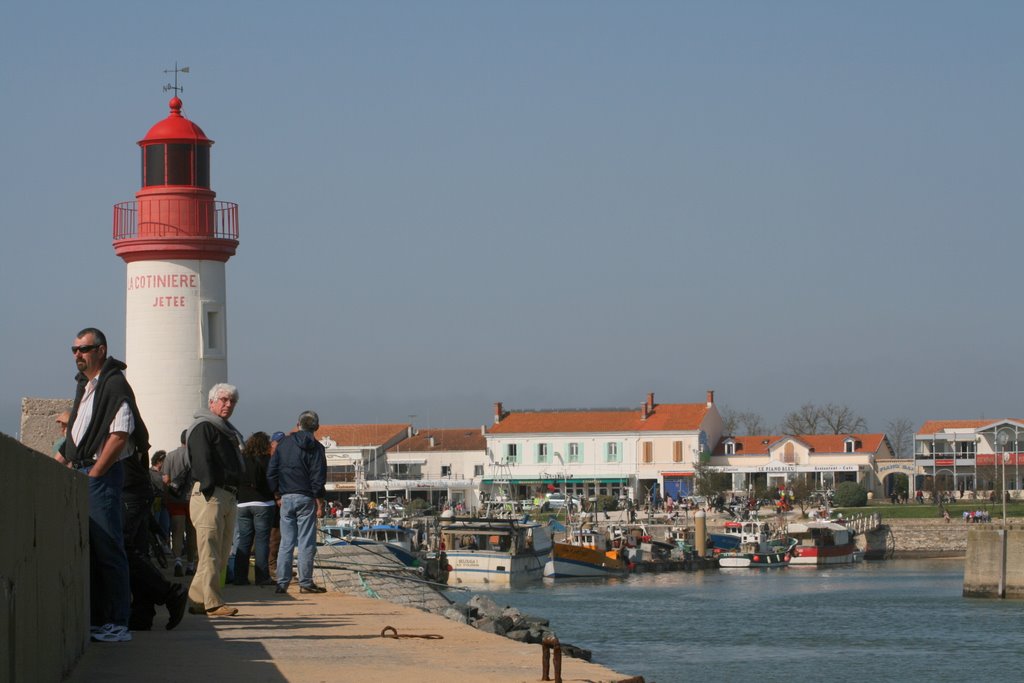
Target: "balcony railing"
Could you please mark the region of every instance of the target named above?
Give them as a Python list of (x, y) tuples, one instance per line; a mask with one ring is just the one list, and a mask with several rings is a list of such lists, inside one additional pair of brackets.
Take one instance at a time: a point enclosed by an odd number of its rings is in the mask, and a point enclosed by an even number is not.
[(141, 239), (182, 238), (207, 238), (229, 240), (239, 240), (238, 204), (228, 202), (188, 198), (146, 198), (148, 199), (120, 203), (114, 206), (113, 223), (113, 241)]

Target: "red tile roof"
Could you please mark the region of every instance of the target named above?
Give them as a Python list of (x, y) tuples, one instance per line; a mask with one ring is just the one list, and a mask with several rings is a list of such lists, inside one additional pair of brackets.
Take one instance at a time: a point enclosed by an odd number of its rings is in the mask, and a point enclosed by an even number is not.
[[(399, 444), (388, 449), (388, 453), (426, 452), (465, 451), (486, 451), (486, 439), (479, 428), (449, 428), (447, 429), (423, 429), (411, 438), (404, 440)], [(430, 437), (434, 437), (434, 445), (430, 446)]]
[(925, 422), (917, 433), (919, 435), (926, 435), (938, 433), (948, 429), (975, 429), (993, 424), (1007, 421), (1022, 422), (1022, 420), (1014, 418), (994, 418), (990, 419), (971, 419), (949, 420), (930, 420)]
[(409, 424), (350, 424), (346, 425), (322, 425), (316, 434), (317, 438), (330, 437), (337, 445), (345, 447), (354, 447), (359, 446), (374, 447), (379, 446), (406, 432), (410, 426)]
[(640, 409), (604, 410), (528, 411), (511, 411), (503, 415), (501, 421), (489, 429), (490, 434), (547, 433), (586, 433), (672, 431), (698, 431), (709, 408), (706, 403), (694, 404), (655, 404), (654, 411), (643, 421)]
[[(835, 435), (831, 434), (801, 435), (789, 437), (785, 435), (760, 435), (731, 437), (736, 443), (736, 455), (767, 455), (770, 447), (784, 439), (791, 438), (806, 445), (816, 454), (843, 454), (845, 450), (845, 440), (851, 436), (860, 442), (860, 446), (855, 448), (855, 453), (877, 453), (881, 448), (886, 436), (882, 433), (876, 434), (843, 434)], [(716, 446), (713, 455), (725, 455), (725, 442), (728, 437), (724, 437)]]

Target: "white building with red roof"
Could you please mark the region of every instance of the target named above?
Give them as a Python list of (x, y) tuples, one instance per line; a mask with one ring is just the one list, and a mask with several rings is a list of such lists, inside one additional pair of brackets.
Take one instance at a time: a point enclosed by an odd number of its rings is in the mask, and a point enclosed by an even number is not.
[(1018, 419), (981, 419), (927, 420), (914, 436), (914, 456), (917, 475), (914, 484), (918, 490), (953, 492), (959, 497), (982, 491), (988, 493), (997, 487), (1004, 468), (1007, 489), (1014, 493), (1021, 490), (1024, 477), (1022, 450), (1024, 446), (1024, 420)]
[(749, 491), (763, 485), (774, 489), (787, 486), (796, 476), (811, 478), (816, 488), (823, 490), (831, 490), (844, 481), (856, 481), (877, 495), (881, 495), (881, 480), (877, 471), (878, 462), (893, 460), (893, 450), (887, 436), (882, 433), (869, 434), (761, 435), (723, 437), (716, 447), (709, 464), (716, 470), (732, 475), (732, 490), (737, 491)]
[(505, 410), (502, 403), (495, 403), (494, 425), (486, 432), (488, 471), (481, 483), (485, 493), (497, 493), (496, 488), (507, 484), (518, 497), (528, 497), (556, 488), (570, 495), (588, 498), (601, 495), (638, 498), (691, 495), (694, 467), (703, 452), (708, 454), (722, 433), (722, 420), (714, 403), (714, 392), (708, 390), (706, 402), (690, 404), (657, 404), (652, 392), (638, 409), (552, 410)]
[(387, 490), (389, 471), (386, 455), (388, 449), (410, 436), (412, 432), (412, 424), (342, 424), (338, 425), (321, 425), (316, 436), (325, 447), (328, 470), (326, 491), (349, 495), (356, 492), (357, 469), (361, 471), (368, 490)]
[(413, 435), (388, 449), (387, 460), (391, 475), (391, 492), (398, 491), (405, 499), (424, 498), (438, 509), (444, 504), (454, 505), (460, 502), (472, 509), (479, 507), (479, 489), (485, 473), (486, 453), (486, 438), (484, 428), (428, 428), (414, 431)]

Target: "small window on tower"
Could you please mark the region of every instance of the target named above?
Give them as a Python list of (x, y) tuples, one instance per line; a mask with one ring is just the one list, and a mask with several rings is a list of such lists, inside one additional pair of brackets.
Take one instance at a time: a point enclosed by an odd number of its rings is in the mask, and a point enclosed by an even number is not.
[(203, 358), (223, 358), (226, 354), (226, 334), (223, 307), (215, 302), (203, 302), (201, 326)]

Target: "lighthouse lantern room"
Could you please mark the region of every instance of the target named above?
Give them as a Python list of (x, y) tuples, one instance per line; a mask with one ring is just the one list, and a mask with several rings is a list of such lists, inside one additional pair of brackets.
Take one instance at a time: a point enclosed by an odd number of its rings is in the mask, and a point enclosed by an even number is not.
[(126, 369), (148, 428), (153, 450), (177, 448), (180, 432), (190, 424), (197, 408), (206, 407), (206, 394), (214, 384), (227, 381), (226, 291), (225, 265), (238, 246), (238, 206), (233, 203), (218, 201), (211, 187), (210, 152), (213, 143), (194, 122), (181, 115), (182, 101), (176, 96), (171, 99), (169, 116), (155, 124), (141, 141), (141, 185), (135, 200), (114, 205), (113, 244), (115, 253), (127, 263), (126, 300)]

